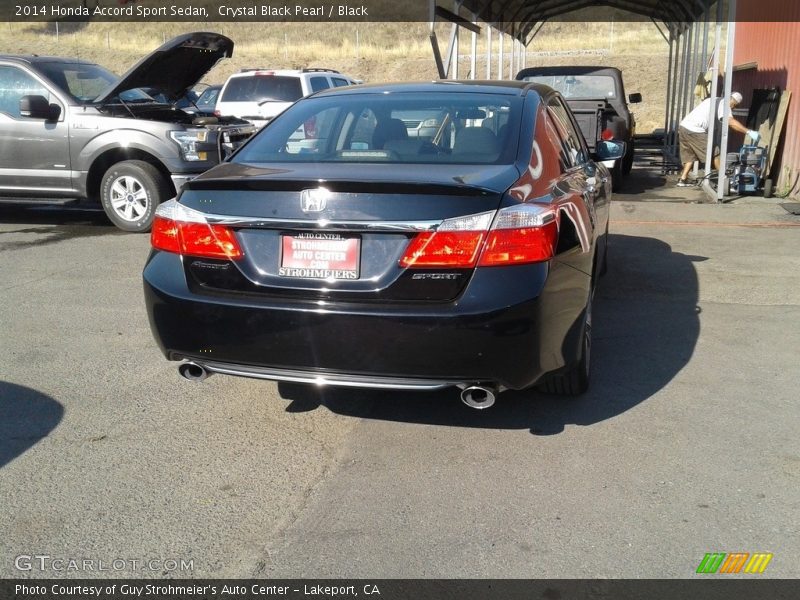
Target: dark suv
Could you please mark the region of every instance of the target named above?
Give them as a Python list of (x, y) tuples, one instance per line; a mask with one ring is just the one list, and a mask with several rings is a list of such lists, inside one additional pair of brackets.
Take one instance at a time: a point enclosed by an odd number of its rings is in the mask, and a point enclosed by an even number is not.
[[(192, 115), (174, 106), (220, 59), (231, 56), (234, 42), (220, 34), (199, 32), (177, 36), (143, 59), (121, 78), (90, 62), (69, 58), (0, 55), (0, 202), (63, 202), (69, 199), (99, 201), (113, 223), (125, 231), (149, 231), (158, 204), (174, 196), (184, 183), (219, 162), (220, 158), (242, 144), (256, 129), (240, 119)], [(152, 97), (156, 89), (159, 101)]]

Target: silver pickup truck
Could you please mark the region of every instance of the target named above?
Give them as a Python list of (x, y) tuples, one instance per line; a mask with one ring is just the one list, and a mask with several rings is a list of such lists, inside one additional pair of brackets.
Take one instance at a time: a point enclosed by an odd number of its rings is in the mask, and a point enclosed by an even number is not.
[[(100, 202), (111, 221), (125, 231), (149, 231), (158, 204), (176, 195), (183, 183), (210, 168), (243, 143), (256, 129), (247, 122), (234, 118), (197, 116), (174, 106), (220, 59), (232, 56), (233, 41), (217, 33), (197, 32), (177, 36), (140, 61), (120, 78), (98, 65), (77, 59), (56, 57), (0, 55), (0, 202), (47, 202), (64, 203), (72, 199)], [(151, 97), (156, 89), (160, 102)]]

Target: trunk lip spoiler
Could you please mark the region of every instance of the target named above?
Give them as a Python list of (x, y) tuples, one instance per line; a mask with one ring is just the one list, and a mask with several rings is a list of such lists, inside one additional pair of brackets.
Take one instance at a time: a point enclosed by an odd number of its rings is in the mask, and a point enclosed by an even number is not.
[(157, 216), (171, 220), (194, 223), (199, 223), (237, 228), (252, 228), (341, 231), (357, 231), (412, 232), (435, 231), (447, 219), (416, 221), (374, 221), (352, 220), (305, 219), (236, 216), (209, 213), (185, 206), (176, 199), (172, 199), (158, 206)]
[(426, 231), (434, 231), (442, 224), (443, 220), (413, 221), (376, 221), (346, 220), (273, 218), (257, 217), (246, 217), (232, 216), (204, 213), (206, 221), (210, 224), (238, 227), (280, 229), (295, 229), (349, 231), (417, 232)]

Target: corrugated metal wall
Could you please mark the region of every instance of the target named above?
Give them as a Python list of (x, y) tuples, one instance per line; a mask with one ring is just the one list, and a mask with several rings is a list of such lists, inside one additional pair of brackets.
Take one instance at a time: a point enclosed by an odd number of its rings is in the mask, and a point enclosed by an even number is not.
[[(734, 57), (734, 66), (740, 66), (755, 63), (755, 67), (734, 72), (733, 87), (742, 93), (749, 108), (753, 89), (777, 87), (793, 92), (772, 175), (779, 174), (778, 190), (789, 181), (794, 182), (800, 173), (800, 2), (787, 2), (783, 0), (759, 0), (759, 2), (738, 2)], [(774, 22), (752, 22), (747, 19), (775, 18)], [(787, 176), (784, 168), (791, 169), (791, 177)], [(794, 190), (795, 195), (800, 192), (799, 185)]]

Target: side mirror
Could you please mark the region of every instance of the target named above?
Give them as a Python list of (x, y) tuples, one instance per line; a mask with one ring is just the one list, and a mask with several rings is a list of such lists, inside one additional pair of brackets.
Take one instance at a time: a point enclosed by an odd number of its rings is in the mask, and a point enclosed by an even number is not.
[(640, 93), (633, 93), (629, 95), (629, 103), (634, 104), (643, 102), (642, 101), (642, 94)]
[(54, 104), (50, 104), (45, 97), (38, 95), (27, 95), (20, 98), (19, 105), (20, 117), (36, 119), (43, 119), (47, 121), (55, 121), (59, 118), (61, 111), (60, 105)]
[(626, 149), (626, 143), (624, 142), (613, 140), (608, 141), (598, 141), (594, 154), (595, 159), (601, 161), (606, 161), (619, 160), (625, 155)]

